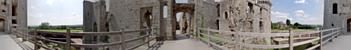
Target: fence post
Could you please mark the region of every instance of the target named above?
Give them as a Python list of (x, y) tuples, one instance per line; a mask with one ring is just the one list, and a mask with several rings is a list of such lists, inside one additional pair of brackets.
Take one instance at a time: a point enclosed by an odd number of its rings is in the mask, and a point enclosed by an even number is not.
[(319, 38), (321, 39), (319, 41), (320, 45), (319, 49), (322, 50), (323, 38), (323, 30), (322, 32), (319, 28), (318, 30), (320, 33)]
[(70, 50), (71, 46), (70, 42), (71, 44), (71, 34), (70, 36), (71, 31), (69, 27), (66, 31), (67, 31), (65, 35), (66, 37), (66, 50)]
[(146, 39), (148, 39), (146, 41), (148, 49), (149, 47), (150, 49), (150, 45), (149, 41), (151, 38), (150, 39), (151, 34), (150, 34), (153, 30), (154, 29), (150, 28), (148, 29), (147, 30), (147, 35)]
[(199, 37), (200, 31), (199, 33), (200, 29), (198, 28), (194, 29), (196, 30), (195, 36), (197, 39), (201, 39)]
[(32, 38), (34, 42), (34, 50), (38, 50), (39, 48), (39, 46), (37, 45), (39, 45), (37, 41), (38, 41), (37, 38), (37, 33), (38, 35), (37, 30), (36, 28), (33, 33), (34, 33), (34, 36)]
[(209, 30), (205, 30), (207, 31), (207, 35), (209, 35), (207, 37), (209, 41), (208, 44), (209, 46), (213, 46), (210, 44), (211, 40), (210, 35), (211, 35)]
[(121, 30), (120, 38), (121, 42), (122, 42), (120, 46), (121, 46), (121, 50), (126, 50), (125, 46), (124, 43), (125, 45), (124, 34), (124, 29)]
[(293, 33), (291, 28), (289, 28), (289, 50), (293, 50), (294, 49), (293, 42), (294, 41), (293, 37)]

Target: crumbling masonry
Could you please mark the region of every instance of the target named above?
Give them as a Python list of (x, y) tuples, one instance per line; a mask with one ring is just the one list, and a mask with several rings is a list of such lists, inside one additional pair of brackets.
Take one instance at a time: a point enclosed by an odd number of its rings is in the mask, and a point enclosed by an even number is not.
[[(89, 32), (96, 32), (115, 31), (135, 29), (156, 28), (157, 33), (161, 35), (158, 40), (169, 40), (176, 39), (176, 30), (180, 30), (183, 34), (189, 34), (193, 33), (198, 28), (207, 28), (221, 30), (237, 32), (251, 32), (270, 33), (271, 29), (270, 10), (271, 12), (271, 0), (211, 0), (190, 0), (186, 3), (176, 3), (175, 0), (108, 0), (92, 1), (84, 0), (84, 31)], [(83, 40), (92, 43), (99, 43), (95, 38), (86, 38)], [(127, 37), (133, 38), (139, 36), (143, 33), (130, 33)], [(118, 36), (111, 35), (109, 41), (119, 41)], [(180, 21), (177, 21), (177, 13), (184, 13), (180, 17)], [(133, 44), (138, 42), (133, 42), (129, 45), (135, 45)], [(164, 14), (165, 11), (168, 14)], [(118, 48), (117, 46), (113, 48)]]
[[(27, 29), (27, 0), (0, 0), (0, 32), (3, 32), (10, 33), (11, 29), (15, 28), (26, 29)], [(27, 30), (22, 30), (25, 31)]]

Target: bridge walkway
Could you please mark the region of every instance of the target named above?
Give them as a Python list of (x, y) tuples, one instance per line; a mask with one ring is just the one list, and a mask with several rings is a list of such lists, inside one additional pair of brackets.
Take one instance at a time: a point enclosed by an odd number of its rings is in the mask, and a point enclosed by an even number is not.
[(350, 45), (351, 47), (351, 34), (344, 34), (346, 35), (341, 35), (329, 42), (324, 45), (323, 45), (322, 49), (325, 50), (350, 50), (351, 49)]
[(0, 35), (0, 50), (24, 50), (17, 44), (19, 43), (15, 43), (17, 42), (12, 38), (11, 38), (10, 34), (8, 34), (1, 32)]

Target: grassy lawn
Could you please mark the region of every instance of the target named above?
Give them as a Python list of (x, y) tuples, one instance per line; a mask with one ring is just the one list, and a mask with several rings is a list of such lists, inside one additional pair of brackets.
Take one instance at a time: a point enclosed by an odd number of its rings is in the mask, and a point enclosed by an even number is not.
[[(291, 31), (296, 32), (304, 32), (313, 31), (317, 31), (314, 29), (294, 29)], [(276, 29), (272, 29), (272, 33), (278, 33), (285, 32), (289, 32), (289, 30), (284, 30)]]
[[(40, 31), (44, 31), (55, 32), (66, 32), (68, 30), (64, 29), (43, 29)], [(83, 32), (83, 30), (79, 29), (71, 29), (71, 32)]]
[[(209, 37), (211, 38), (211, 42), (213, 42), (220, 45), (223, 45), (224, 42), (221, 41), (221, 38), (218, 37), (222, 37), (216, 33), (212, 33), (211, 35), (215, 37)], [(305, 45), (296, 46), (295, 45), (294, 50), (303, 50), (307, 48), (308, 48), (309, 45), (312, 45), (310, 44), (303, 44)], [(292, 31), (297, 32), (304, 32), (313, 31), (317, 31), (313, 29), (295, 29)], [(274, 33), (275, 32), (290, 32), (287, 30), (281, 30), (275, 29), (271, 31)], [(206, 38), (208, 38), (208, 36), (203, 36), (199, 38), (205, 41), (210, 41)], [(279, 48), (281, 49), (277, 49), (280, 50), (289, 50), (289, 48)], [(271, 41), (271, 39), (266, 39), (266, 42), (270, 43)], [(266, 49), (269, 50), (275, 50), (273, 49)], [(315, 45), (315, 44), (311, 44), (313, 45)]]

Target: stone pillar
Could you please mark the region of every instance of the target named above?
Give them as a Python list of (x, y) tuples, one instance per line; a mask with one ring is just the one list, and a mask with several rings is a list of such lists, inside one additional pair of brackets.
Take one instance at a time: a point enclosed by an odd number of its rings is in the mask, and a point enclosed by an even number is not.
[[(83, 29), (85, 29), (82, 31), (87, 32), (93, 32), (94, 30), (93, 26), (94, 28), (94, 22), (96, 21), (94, 15), (95, 17), (94, 5), (93, 7), (94, 3), (89, 1), (84, 1), (83, 4), (83, 8), (84, 6), (83, 10), (84, 14), (83, 12), (83, 27), (84, 25)], [(87, 36), (83, 36), (83, 43), (86, 44), (92, 44), (96, 43), (95, 40), (96, 40), (96, 36), (92, 36), (91, 35)], [(95, 48), (83, 48), (85, 49), (81, 48), (84, 50), (98, 50)]]
[(171, 25), (172, 23), (171, 30), (172, 30), (171, 33), (167, 33), (169, 34), (173, 34), (172, 35), (172, 37), (169, 37), (170, 39), (174, 39), (175, 37), (173, 37), (174, 36), (175, 36), (176, 30), (176, 24), (175, 26), (176, 22), (176, 17), (174, 16), (175, 14), (173, 11), (173, 5), (175, 2), (175, 0), (168, 0), (168, 5), (167, 3), (168, 7), (168, 17), (172, 18), (171, 19)]
[(6, 0), (8, 1), (5, 0), (6, 3), (7, 1), (8, 6), (7, 4), (8, 8), (7, 6), (8, 10), (7, 8), (7, 13), (4, 14), (6, 14), (5, 17), (6, 15), (5, 24), (5, 33), (11, 33), (12, 23), (12, 0)]
[(164, 8), (164, 4), (163, 1), (160, 1), (160, 21), (159, 19), (160, 23), (160, 27), (158, 28), (160, 32), (159, 31), (160, 36), (159, 34), (160, 37), (158, 37), (157, 41), (161, 41), (166, 40), (166, 31), (165, 33), (166, 29), (165, 31), (166, 27), (166, 26), (164, 22), (165, 20), (163, 16), (164, 16), (163, 13)]

